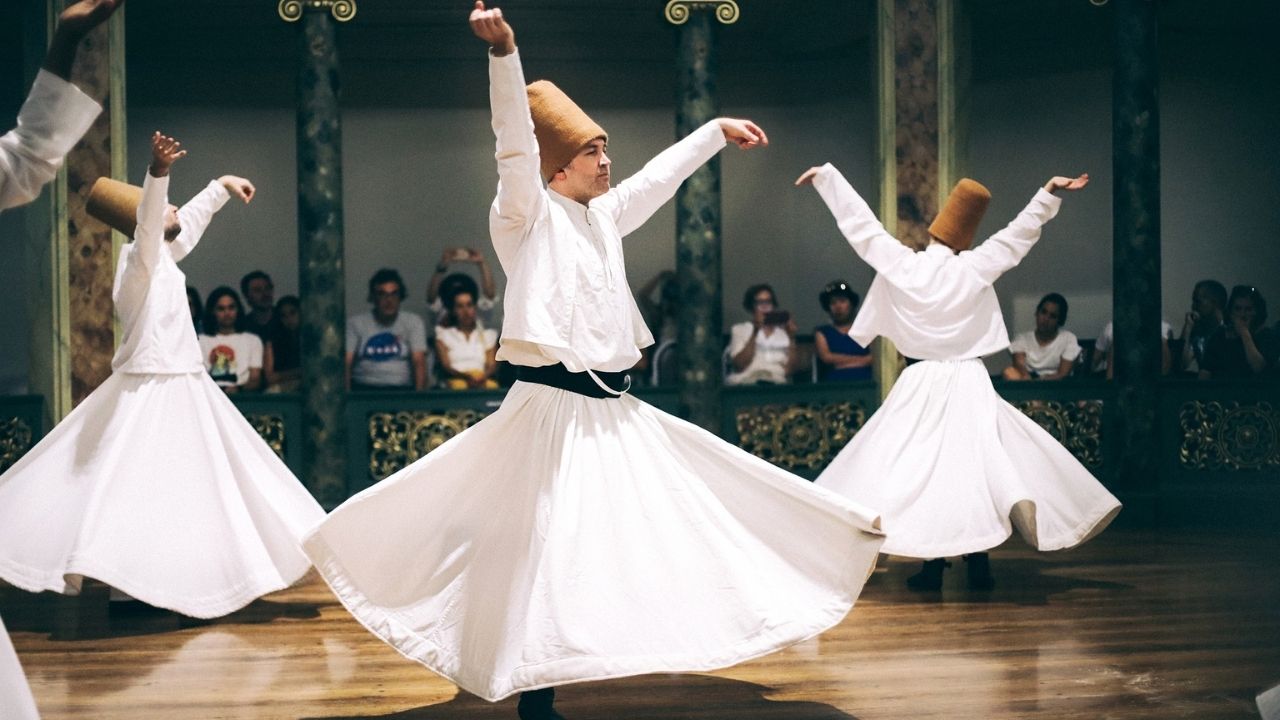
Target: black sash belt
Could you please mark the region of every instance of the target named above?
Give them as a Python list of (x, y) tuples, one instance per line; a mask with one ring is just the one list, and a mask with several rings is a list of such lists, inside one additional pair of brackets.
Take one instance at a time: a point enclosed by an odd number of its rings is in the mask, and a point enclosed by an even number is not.
[[(570, 372), (562, 363), (538, 367), (517, 366), (517, 379), (521, 381), (540, 384), (561, 389), (592, 398), (606, 399), (619, 397), (600, 388), (587, 372)], [(612, 372), (594, 371), (597, 377), (609, 387), (621, 392), (628, 389), (627, 372)]]

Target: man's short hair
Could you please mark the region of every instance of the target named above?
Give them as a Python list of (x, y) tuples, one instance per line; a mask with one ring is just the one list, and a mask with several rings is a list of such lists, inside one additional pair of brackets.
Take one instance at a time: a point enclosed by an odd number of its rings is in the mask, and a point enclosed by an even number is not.
[(255, 270), (244, 275), (240, 281), (240, 286), (241, 294), (247, 296), (249, 285), (253, 280), (262, 279), (266, 280), (269, 285), (273, 286), (273, 282), (270, 276), (262, 270)]
[(397, 285), (400, 299), (402, 300), (406, 297), (407, 293), (405, 284), (400, 274), (395, 269), (383, 268), (375, 272), (369, 281), (368, 288), (368, 302), (375, 302), (375, 288), (380, 285), (390, 282), (395, 282)]

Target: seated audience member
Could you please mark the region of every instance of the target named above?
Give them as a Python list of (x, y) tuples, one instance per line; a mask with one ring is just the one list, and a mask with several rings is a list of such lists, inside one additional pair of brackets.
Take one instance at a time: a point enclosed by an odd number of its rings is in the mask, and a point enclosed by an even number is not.
[(750, 286), (744, 295), (743, 306), (751, 315), (752, 320), (733, 325), (727, 351), (732, 369), (724, 381), (730, 385), (745, 385), (759, 383), (788, 384), (796, 362), (795, 323), (789, 312), (777, 309), (776, 294), (768, 284)]
[(1016, 335), (1010, 346), (1014, 363), (1004, 371), (1003, 378), (1010, 380), (1058, 380), (1069, 376), (1075, 361), (1082, 351), (1075, 334), (1062, 329), (1068, 316), (1068, 305), (1066, 299), (1058, 293), (1051, 293), (1041, 298), (1036, 311), (1036, 329)]
[(1186, 314), (1181, 333), (1182, 347), (1179, 359), (1180, 372), (1197, 373), (1201, 367), (1207, 342), (1223, 325), (1228, 298), (1227, 290), (1222, 284), (1214, 280), (1203, 280), (1197, 282), (1193, 290), (1191, 310)]
[(814, 340), (820, 381), (868, 380), (872, 378), (872, 366), (873, 358), (869, 350), (860, 345), (848, 335), (860, 301), (859, 295), (844, 281), (838, 280), (828, 284), (819, 295), (820, 303), (831, 319), (831, 323), (815, 329)]
[(425, 324), (420, 316), (400, 309), (406, 293), (405, 284), (397, 271), (383, 268), (377, 271), (370, 279), (368, 300), (373, 306), (372, 311), (349, 317), (346, 328), (346, 385), (349, 390), (423, 390), (428, 383), (426, 333)]
[(196, 333), (198, 334), (202, 331), (203, 321), (203, 303), (197, 290), (191, 286), (187, 286), (186, 290), (189, 308)]
[[(1114, 376), (1114, 323), (1109, 321), (1095, 341), (1092, 359), (1091, 374), (1105, 374), (1106, 379), (1111, 380)], [(1169, 343), (1173, 336), (1173, 331), (1171, 323), (1162, 320), (1160, 340), (1161, 346), (1161, 375), (1168, 375), (1172, 367), (1172, 360)]]
[(1260, 378), (1276, 360), (1280, 350), (1277, 346), (1278, 338), (1265, 325), (1267, 314), (1265, 300), (1255, 288), (1241, 285), (1233, 288), (1227, 306), (1227, 321), (1207, 342), (1199, 375), (1200, 379), (1245, 378)]
[(278, 300), (273, 311), (272, 333), (264, 348), (264, 371), (268, 390), (272, 392), (295, 392), (300, 388), (302, 376), (300, 342), (300, 301), (296, 296), (288, 295)]
[(241, 293), (249, 311), (244, 322), (245, 330), (254, 333), (265, 343), (269, 342), (275, 327), (274, 304), (274, 285), (269, 275), (261, 270), (254, 270), (244, 276), (240, 282)]
[(477, 316), (476, 283), (468, 275), (454, 274), (445, 279), (441, 285), (440, 298), (446, 311), (435, 331), (436, 354), (444, 375), (443, 384), (452, 390), (478, 389), (496, 389), (499, 383), (493, 378), (497, 368), (496, 355), (498, 335), (496, 330), (486, 329)]
[(480, 275), (480, 285), (483, 292), (474, 296), (478, 315), (490, 322), (494, 321), (493, 312), (499, 300), (492, 272), (482, 252), (473, 248), (451, 247), (444, 250), (440, 261), (430, 279), (427, 291), (427, 301), (428, 309), (436, 325), (441, 325), (447, 309), (442, 301), (442, 283), (451, 265), (460, 264), (468, 264), (475, 265)]
[(226, 392), (255, 391), (260, 389), (263, 359), (263, 344), (256, 335), (243, 331), (244, 310), (239, 297), (231, 287), (221, 286), (211, 292), (206, 301), (204, 320), (204, 332), (198, 338), (206, 368), (214, 382)]

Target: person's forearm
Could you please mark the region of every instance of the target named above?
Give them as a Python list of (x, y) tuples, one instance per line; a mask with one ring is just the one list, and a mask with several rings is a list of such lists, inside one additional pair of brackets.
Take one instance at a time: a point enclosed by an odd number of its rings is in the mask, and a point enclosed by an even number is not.
[(751, 339), (741, 351), (732, 357), (732, 363), (736, 371), (740, 372), (746, 369), (751, 363), (754, 358), (755, 350), (755, 338), (753, 334)]
[(420, 361), (415, 359), (413, 363), (414, 386), (415, 390), (424, 390), (426, 387), (426, 370), (425, 359)]

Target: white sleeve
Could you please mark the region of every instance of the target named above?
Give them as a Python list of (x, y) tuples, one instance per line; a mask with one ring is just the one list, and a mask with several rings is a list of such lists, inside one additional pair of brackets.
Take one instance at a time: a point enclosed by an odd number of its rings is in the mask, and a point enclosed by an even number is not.
[(510, 273), (518, 249), (530, 224), (545, 210), (547, 200), (541, 177), (539, 149), (537, 145), (520, 58), (518, 50), (503, 57), (490, 56), (489, 66), (492, 125), (496, 141), (496, 158), (499, 177), (497, 194), (490, 211), (490, 231), (495, 250), (505, 271)]
[(1078, 359), (1082, 351), (1077, 338), (1074, 334), (1067, 331), (1060, 331), (1064, 338), (1063, 351), (1060, 358), (1071, 361)]
[(751, 323), (740, 323), (732, 326), (730, 339), (728, 348), (728, 352), (731, 356), (740, 353), (746, 346), (750, 339), (752, 327)]
[(908, 279), (915, 262), (915, 251), (905, 246), (886, 231), (864, 199), (858, 194), (839, 171), (829, 163), (824, 165), (814, 177), (813, 184), (835, 218), (839, 229), (856, 253), (874, 269), (891, 283), (896, 285)]
[(1014, 354), (1019, 353), (1028, 353), (1029, 349), (1027, 345), (1027, 333), (1022, 333), (1015, 336), (1009, 347), (1009, 351)]
[(180, 208), (177, 212), (181, 231), (172, 244), (172, 251), (176, 261), (181, 259), (191, 252), (198, 243), (211, 221), (213, 215), (223, 207), (230, 197), (228, 190), (215, 180), (211, 180), (205, 188)]
[(43, 69), (38, 74), (27, 99), (19, 113), (16, 127), (0, 138), (0, 209), (17, 206), (31, 201), (38, 195), (43, 185), (54, 177), (65, 156), (88, 129), (103, 109), (74, 85)]
[(137, 222), (134, 233), (134, 242), (135, 250), (148, 272), (154, 271), (159, 261), (161, 252), (164, 246), (164, 216), (168, 206), (167, 191), (169, 180), (168, 174), (159, 178), (153, 177), (148, 169), (143, 185), (143, 195), (137, 210), (136, 218)]
[(1042, 226), (1055, 216), (1060, 208), (1061, 199), (1041, 188), (1025, 208), (1009, 225), (989, 238), (975, 249), (960, 254), (986, 284), (991, 284), (1005, 272), (1016, 266), (1040, 238)]

